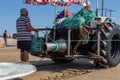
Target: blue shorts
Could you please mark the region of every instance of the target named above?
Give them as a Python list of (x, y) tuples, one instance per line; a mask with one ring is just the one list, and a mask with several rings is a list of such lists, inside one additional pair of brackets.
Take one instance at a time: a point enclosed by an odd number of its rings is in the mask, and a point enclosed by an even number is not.
[(21, 50), (21, 52), (26, 51), (30, 52), (31, 45), (31, 41), (17, 41), (17, 48)]

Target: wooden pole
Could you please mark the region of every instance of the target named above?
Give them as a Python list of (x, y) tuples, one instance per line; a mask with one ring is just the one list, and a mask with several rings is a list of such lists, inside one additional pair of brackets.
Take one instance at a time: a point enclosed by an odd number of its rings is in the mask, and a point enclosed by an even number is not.
[(96, 15), (98, 18), (98, 0), (96, 0)]
[(64, 16), (66, 19), (66, 6), (64, 6)]
[(102, 0), (102, 15), (100, 16), (104, 16), (104, 0)]

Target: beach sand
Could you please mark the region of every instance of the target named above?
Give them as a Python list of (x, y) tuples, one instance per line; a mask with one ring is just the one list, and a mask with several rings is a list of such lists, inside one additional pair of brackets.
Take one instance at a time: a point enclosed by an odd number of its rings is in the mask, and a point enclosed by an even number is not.
[[(30, 64), (32, 64), (37, 67), (37, 72), (34, 73), (26, 76), (17, 78), (15, 79), (10, 79), (13, 80), (120, 80), (120, 65), (117, 66), (112, 68), (104, 69), (96, 69), (94, 65), (84, 60), (76, 60), (71, 63), (67, 64), (56, 64), (51, 60), (47, 58), (44, 58), (42, 61), (41, 58), (30, 55)], [(2, 47), (3, 43), (3, 39), (1, 37), (0, 40), (0, 62), (20, 62), (20, 51), (15, 47), (4, 47), (4, 48)], [(8, 42), (10, 44), (16, 44), (16, 39), (9, 39)]]
[[(4, 42), (2, 37), (1, 39), (0, 37), (0, 62), (20, 62), (20, 50), (16, 48), (18, 47), (13, 46), (15, 47), (3, 47)], [(17, 42), (17, 40), (15, 39), (9, 38), (8, 40), (8, 44), (18, 45), (16, 44)], [(32, 61), (35, 60), (40, 59), (38, 57), (32, 56), (30, 54), (30, 60), (32, 57)]]
[[(16, 39), (10, 38), (8, 38), (8, 44), (16, 44)], [(4, 42), (3, 38), (1, 36), (0, 38), (0, 48), (1, 48), (5, 47), (3, 46)]]

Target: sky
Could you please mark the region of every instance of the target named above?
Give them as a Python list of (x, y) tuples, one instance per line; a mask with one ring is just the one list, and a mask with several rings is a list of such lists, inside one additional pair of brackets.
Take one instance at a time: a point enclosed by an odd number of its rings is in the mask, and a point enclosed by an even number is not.
[[(41, 5), (37, 6), (30, 4), (25, 4), (24, 5), (23, 0), (0, 0), (1, 1), (0, 4), (0, 35), (2, 35), (5, 29), (10, 34), (16, 33), (16, 19), (20, 16), (20, 12), (18, 11), (22, 8), (24, 8), (28, 9), (29, 13), (29, 18), (30, 16), (31, 23), (34, 28), (40, 28), (51, 27), (53, 26), (53, 22), (55, 17), (55, 10), (54, 12), (55, 7), (49, 4), (47, 5)], [(116, 11), (112, 13), (113, 21), (118, 22), (116, 23), (120, 24), (120, 0), (104, 0), (104, 8), (106, 8), (111, 9)], [(67, 6), (67, 9), (69, 9), (71, 13), (75, 13), (79, 11), (82, 7), (82, 6), (75, 4), (71, 4), (73, 5)], [(90, 0), (91, 2), (91, 6), (95, 11), (96, 7), (96, 0)], [(58, 6), (60, 7), (56, 7), (56, 14), (64, 9), (64, 7)], [(101, 8), (101, 4), (102, 0), (98, 0), (99, 2), (99, 8)], [(101, 13), (102, 12), (98, 13), (101, 14)]]

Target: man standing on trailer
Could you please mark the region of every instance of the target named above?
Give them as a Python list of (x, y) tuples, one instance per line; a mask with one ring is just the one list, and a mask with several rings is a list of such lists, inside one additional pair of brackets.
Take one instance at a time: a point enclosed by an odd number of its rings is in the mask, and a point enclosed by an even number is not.
[(21, 54), (20, 57), (22, 58), (20, 58), (22, 62), (28, 62), (29, 60), (29, 55), (30, 49), (31, 45), (30, 47), (31, 43), (31, 31), (39, 32), (38, 31), (38, 29), (36, 29), (31, 26), (30, 19), (28, 16), (28, 10), (24, 8), (20, 9), (20, 16), (17, 20), (16, 22), (17, 36), (17, 48), (21, 50)]

